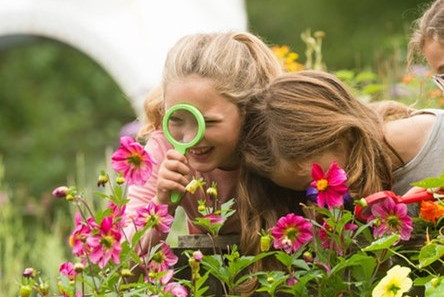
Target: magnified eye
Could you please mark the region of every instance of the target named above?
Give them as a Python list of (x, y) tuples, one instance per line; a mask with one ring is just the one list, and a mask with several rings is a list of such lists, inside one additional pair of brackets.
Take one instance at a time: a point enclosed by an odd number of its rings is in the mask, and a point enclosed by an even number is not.
[(184, 122), (183, 118), (176, 116), (171, 116), (169, 120), (170, 123), (176, 125), (180, 125), (184, 123)]
[(183, 143), (189, 143), (194, 139), (197, 134), (198, 126), (197, 121), (193, 114), (186, 110), (177, 110), (170, 115), (168, 119), (168, 128), (169, 132), (174, 139), (178, 142)]

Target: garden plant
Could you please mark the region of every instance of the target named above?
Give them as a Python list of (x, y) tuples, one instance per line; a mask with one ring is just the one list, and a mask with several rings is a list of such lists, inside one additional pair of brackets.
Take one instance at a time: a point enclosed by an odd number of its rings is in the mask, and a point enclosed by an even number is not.
[[(109, 192), (100, 191), (96, 193), (97, 199), (104, 199), (109, 203), (105, 209), (93, 212), (84, 198), (82, 192), (74, 187), (62, 186), (56, 188), (53, 193), (54, 197), (62, 198), (76, 207), (75, 224), (69, 240), (75, 260), (60, 263), (59, 270), (60, 274), (57, 287), (51, 288), (47, 279), (39, 273), (38, 267), (29, 267), (23, 270), (18, 296), (208, 296), (208, 277), (214, 277), (220, 282), (224, 296), (238, 296), (238, 286), (250, 278), (258, 278), (257, 294), (268, 296), (367, 296), (377, 297), (402, 296), (414, 287), (420, 288), (425, 296), (441, 296), (444, 289), (444, 278), (441, 269), (444, 252), (444, 236), (440, 227), (444, 212), (444, 196), (435, 190), (444, 186), (444, 176), (428, 178), (415, 184), (431, 192), (434, 200), (422, 201), (419, 218), (411, 218), (407, 213), (407, 205), (388, 197), (379, 203), (367, 205), (364, 199), (357, 199), (355, 204), (369, 209), (369, 214), (364, 220), (346, 206), (354, 205), (347, 191), (347, 177), (344, 170), (333, 162), (326, 173), (315, 163), (312, 168), (313, 181), (307, 191), (307, 203), (302, 205), (307, 215), (303, 216), (290, 213), (280, 218), (274, 227), (261, 233), (261, 253), (255, 256), (246, 256), (233, 244), (226, 252), (214, 248), (214, 254), (204, 254), (199, 250), (188, 250), (177, 256), (165, 241), (151, 247), (147, 255), (139, 255), (134, 251), (144, 233), (152, 227), (161, 233), (169, 233), (173, 218), (168, 214), (167, 205), (149, 204), (139, 209), (136, 217), (130, 220), (138, 229), (133, 238), (126, 238), (123, 228), (125, 220), (126, 189), (128, 185), (144, 183), (149, 177), (154, 162), (140, 144), (130, 137), (121, 137), (121, 145), (112, 156), (111, 164), (117, 174), (112, 175), (102, 172), (97, 181), (98, 188), (107, 187)], [(234, 213), (232, 199), (227, 203), (211, 208), (200, 202), (198, 211), (203, 215), (194, 222), (206, 229), (213, 240), (217, 241), (218, 231), (228, 217)], [(282, 264), (283, 270), (250, 272), (249, 266), (267, 257), (273, 257)], [(206, 185), (203, 179), (193, 179), (186, 189), (192, 194), (199, 187), (205, 187), (207, 192), (217, 201), (217, 184)], [(190, 276), (185, 279), (175, 278), (176, 273), (186, 268), (190, 270)], [(176, 267), (179, 255), (188, 258), (187, 267)]]
[[(202, 199), (198, 209), (201, 215), (194, 223), (206, 229), (213, 244), (212, 253), (189, 249), (179, 254), (165, 241), (149, 247), (149, 254), (141, 255), (135, 252), (143, 235), (149, 228), (161, 233), (170, 233), (173, 220), (166, 205), (149, 204), (139, 209), (136, 217), (129, 221), (138, 230), (132, 238), (127, 238), (124, 232), (127, 186), (143, 184), (150, 176), (154, 161), (134, 138), (125, 136), (120, 139), (120, 146), (111, 157), (111, 165), (115, 173), (101, 172), (96, 183), (98, 188), (93, 197), (85, 197), (90, 193), (69, 185), (57, 187), (53, 192), (54, 197), (66, 200), (75, 209), (74, 226), (68, 240), (72, 255), (69, 260), (58, 264), (59, 275), (56, 282), (41, 272), (40, 267), (25, 267), (18, 286), (19, 296), (211, 296), (210, 279), (217, 279), (223, 296), (240, 296), (239, 285), (250, 279), (257, 279), (256, 294), (260, 296), (361, 296), (384, 297), (419, 296), (442, 296), (444, 291), (444, 278), (442, 269), (444, 250), (443, 218), (444, 214), (444, 197), (437, 189), (444, 188), (444, 175), (419, 181), (415, 185), (427, 191), (433, 199), (420, 203), (419, 217), (409, 217), (407, 204), (398, 203), (395, 196), (388, 194), (382, 202), (368, 205), (364, 197), (349, 197), (347, 189), (347, 175), (335, 162), (325, 173), (316, 163), (312, 165), (312, 183), (307, 192), (307, 202), (301, 205), (306, 215), (286, 214), (278, 220), (273, 228), (260, 232), (261, 254), (244, 256), (235, 243), (222, 251), (218, 246), (218, 232), (226, 219), (233, 214), (234, 199), (222, 204), (218, 203), (218, 189), (216, 184), (208, 184), (203, 179), (192, 179), (186, 190), (193, 194), (201, 186), (215, 201), (215, 207), (208, 207)], [(382, 99), (390, 91), (399, 100), (423, 106), (443, 106), (444, 102), (429, 78), (431, 74), (426, 70), (419, 68), (391, 87), (378, 81), (378, 75), (371, 71), (340, 70), (334, 73), (349, 85), (357, 97), (368, 102)], [(306, 59), (310, 64), (298, 63), (298, 55), (285, 46), (273, 48), (287, 71), (298, 71), (305, 68), (325, 69), (321, 50), (323, 31), (312, 34), (307, 29), (302, 37), (307, 46)], [(255, 262), (273, 258), (282, 268), (270, 271), (250, 271)], [(365, 209), (368, 215), (364, 218), (356, 213), (354, 209)], [(185, 265), (179, 264), (179, 257), (186, 258)], [(107, 205), (103, 210), (96, 205)], [(183, 277), (185, 270), (190, 272)], [(95, 203), (97, 199), (104, 203)]]

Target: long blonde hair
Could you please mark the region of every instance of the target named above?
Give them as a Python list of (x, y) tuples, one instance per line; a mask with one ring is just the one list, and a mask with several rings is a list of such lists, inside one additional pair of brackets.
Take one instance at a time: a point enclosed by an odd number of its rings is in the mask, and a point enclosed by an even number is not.
[(418, 19), (413, 22), (413, 29), (410, 40), (408, 46), (408, 53), (407, 57), (408, 65), (411, 66), (422, 51), (426, 40), (430, 39), (435, 40), (443, 44), (444, 44), (444, 0), (436, 0), (427, 6), (422, 15)]
[(147, 140), (147, 139), (152, 131), (162, 128), (161, 127), (162, 118), (164, 113), (163, 102), (163, 94), (161, 85), (158, 85), (151, 89), (146, 98), (144, 102), (144, 124), (139, 131), (137, 136), (142, 139)]
[[(251, 226), (241, 234), (241, 250), (247, 253), (256, 254), (259, 248), (259, 237), (257, 233), (261, 228), (267, 229), (275, 225), (278, 218), (289, 211), (301, 211), (296, 204), (301, 200), (301, 193), (282, 189), (268, 180), (273, 169), (278, 168), (279, 162), (283, 160), (296, 164), (300, 161), (327, 151), (336, 149), (339, 143), (345, 144), (347, 157), (346, 171), (348, 175), (348, 184), (351, 197), (358, 198), (385, 189), (390, 189), (392, 182), (392, 162), (390, 156), (390, 149), (384, 137), (382, 116), (352, 96), (343, 83), (333, 75), (319, 71), (303, 71), (294, 73), (285, 73), (273, 80), (267, 89), (259, 96), (250, 102), (246, 115), (243, 142), (241, 148), (242, 157), (241, 196), (239, 200), (239, 209), (241, 224)], [(285, 206), (289, 201), (294, 204)]]
[(222, 95), (235, 104), (243, 111), (246, 104), (250, 98), (264, 89), (271, 79), (282, 72), (281, 65), (268, 45), (259, 37), (247, 32), (217, 32), (213, 33), (203, 33), (187, 35), (178, 40), (174, 46), (168, 52), (163, 72), (162, 83), (155, 100), (147, 99), (145, 106), (146, 122), (141, 131), (141, 136), (146, 136), (154, 129), (158, 128), (159, 120), (163, 115), (163, 101), (161, 92), (169, 84), (192, 75), (197, 75), (211, 80), (216, 90)]

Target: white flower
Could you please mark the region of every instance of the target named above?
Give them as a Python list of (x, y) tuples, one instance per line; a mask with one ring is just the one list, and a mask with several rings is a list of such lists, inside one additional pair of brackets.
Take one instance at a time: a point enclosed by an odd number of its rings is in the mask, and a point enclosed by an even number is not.
[(372, 291), (372, 297), (400, 297), (412, 287), (412, 280), (408, 276), (411, 270), (408, 268), (397, 265), (387, 271), (387, 274)]

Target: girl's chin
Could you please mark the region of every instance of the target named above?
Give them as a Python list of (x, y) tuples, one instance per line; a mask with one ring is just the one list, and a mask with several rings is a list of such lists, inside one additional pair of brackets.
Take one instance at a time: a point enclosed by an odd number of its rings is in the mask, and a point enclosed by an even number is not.
[(204, 172), (204, 173), (212, 171), (215, 169), (216, 169), (216, 167), (208, 163), (205, 163), (197, 162), (193, 160), (189, 160), (190, 167), (194, 170), (200, 172)]

